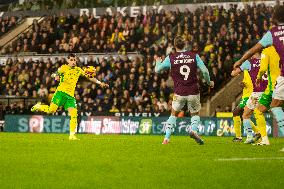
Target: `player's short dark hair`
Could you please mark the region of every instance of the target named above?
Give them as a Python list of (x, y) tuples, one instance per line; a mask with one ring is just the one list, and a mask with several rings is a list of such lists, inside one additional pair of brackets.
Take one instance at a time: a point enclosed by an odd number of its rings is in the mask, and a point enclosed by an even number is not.
[(73, 58), (77, 58), (77, 55), (73, 53), (70, 53), (67, 57), (68, 59)]
[(280, 23), (284, 23), (284, 5), (277, 5), (279, 6), (275, 6), (273, 16), (273, 20)]
[(174, 42), (174, 46), (179, 49), (183, 49), (185, 45), (185, 43), (182, 37), (181, 36), (177, 36), (176, 38), (175, 36)]

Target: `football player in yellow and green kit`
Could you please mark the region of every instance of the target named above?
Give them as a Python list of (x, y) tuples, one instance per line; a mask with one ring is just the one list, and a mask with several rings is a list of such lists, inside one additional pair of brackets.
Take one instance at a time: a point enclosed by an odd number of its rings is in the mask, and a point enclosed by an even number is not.
[[(71, 117), (70, 122), (70, 133), (69, 140), (80, 140), (75, 136), (75, 132), (77, 124), (77, 106), (76, 101), (74, 97), (75, 90), (77, 82), (80, 76), (86, 76), (85, 72), (79, 67), (77, 67), (77, 56), (74, 54), (69, 54), (67, 58), (67, 64), (63, 65), (58, 69), (57, 73), (52, 75), (57, 79), (61, 80), (54, 95), (49, 106), (38, 103), (32, 107), (31, 111), (34, 112), (38, 111), (48, 113), (48, 114), (55, 113), (59, 106), (63, 106), (65, 110), (67, 110), (70, 117)], [(104, 83), (99, 81), (95, 78), (88, 78), (89, 80), (98, 84), (102, 87), (108, 87), (108, 85)]]
[[(259, 129), (261, 137), (261, 142), (257, 143), (257, 145), (268, 145), (270, 144), (267, 136), (266, 127), (266, 123), (264, 113), (266, 111), (270, 108), (270, 104), (272, 100), (272, 95), (274, 87), (276, 83), (277, 78), (280, 74), (279, 62), (280, 58), (275, 49), (272, 45), (262, 51), (261, 56), (259, 67), (259, 69), (255, 78), (256, 81), (251, 81), (255, 83), (255, 87), (259, 87), (261, 82), (263, 82), (263, 80), (267, 80), (267, 86), (263, 91), (258, 101), (257, 100), (257, 105), (253, 110), (257, 125), (258, 130)], [(251, 121), (250, 118), (252, 111), (245, 111), (243, 115), (244, 119), (246, 119), (250, 121), (245, 123), (248, 125), (249, 123), (249, 127), (254, 127), (254, 126)]]
[(269, 46), (271, 47), (265, 48), (262, 52), (261, 57), (260, 68), (258, 73), (257, 78), (256, 84), (258, 85), (262, 80), (265, 73), (267, 73), (268, 79), (268, 84), (266, 89), (262, 95), (259, 101), (259, 104), (255, 110), (255, 112), (258, 116), (256, 117), (259, 129), (261, 134), (262, 140), (258, 143), (256, 144), (261, 145), (268, 145), (270, 144), (267, 136), (266, 127), (266, 123), (264, 115), (264, 112), (268, 111), (270, 109), (270, 105), (272, 101), (272, 96), (273, 92), (276, 82), (277, 77), (280, 75), (280, 71), (279, 64), (280, 58), (274, 46)]
[[(241, 129), (242, 121), (241, 117), (243, 113), (245, 107), (249, 98), (253, 91), (253, 85), (248, 70), (244, 70), (244, 77), (242, 82), (243, 86), (243, 93), (242, 98), (239, 104), (233, 111), (233, 120), (234, 124), (235, 136), (233, 139), (233, 142), (242, 142), (242, 136)], [(251, 122), (252, 128), (255, 133), (259, 133), (259, 131), (257, 127), (255, 126), (253, 122)], [(260, 136), (256, 135), (258, 136), (254, 139), (257, 140)]]

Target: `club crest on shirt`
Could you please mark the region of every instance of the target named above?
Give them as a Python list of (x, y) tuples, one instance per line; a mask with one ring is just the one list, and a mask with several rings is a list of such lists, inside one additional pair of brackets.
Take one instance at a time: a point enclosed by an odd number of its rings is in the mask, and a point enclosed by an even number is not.
[(182, 53), (175, 58), (177, 59), (181, 59), (188, 58), (186, 59), (190, 58), (190, 55), (187, 55)]

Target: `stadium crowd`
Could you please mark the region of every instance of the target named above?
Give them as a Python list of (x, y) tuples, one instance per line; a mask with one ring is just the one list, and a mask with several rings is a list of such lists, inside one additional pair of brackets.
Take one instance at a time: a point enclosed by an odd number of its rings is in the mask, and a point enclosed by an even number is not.
[[(104, 91), (92, 84), (88, 89), (78, 86), (76, 99), (85, 105), (81, 107), (86, 111), (92, 110), (99, 111), (166, 111), (170, 109), (170, 98), (171, 90), (166, 83), (168, 79), (168, 72), (160, 76), (153, 74), (153, 59), (155, 55), (164, 57), (169, 54), (175, 52), (173, 45), (174, 36), (181, 35), (186, 43), (186, 49), (199, 53), (209, 70), (212, 79), (216, 85), (215, 91), (229, 78), (233, 62), (241, 56), (245, 51), (259, 40), (272, 24), (271, 19), (272, 8), (262, 4), (254, 7), (247, 6), (242, 10), (238, 10), (233, 4), (227, 11), (223, 7), (211, 6), (200, 8), (193, 12), (186, 10), (182, 13), (178, 10), (169, 12), (162, 11), (158, 13), (152, 10), (145, 15), (140, 14), (135, 18), (131, 18), (127, 15), (116, 14), (112, 16), (106, 14), (97, 19), (85, 13), (79, 17), (68, 15), (50, 16), (41, 23), (34, 22), (32, 29), (26, 33), (21, 35), (15, 45), (1, 51), (2, 54), (13, 54), (23, 52), (34, 52), (46, 54), (77, 52), (87, 52), (106, 53), (117, 52), (123, 55), (130, 51), (142, 54), (144, 58), (136, 60), (100, 60), (89, 63), (101, 68), (98, 78), (110, 82), (111, 88)], [(50, 77), (51, 72), (56, 70), (63, 60), (58, 60), (54, 63), (35, 62), (31, 60), (25, 63), (20, 61), (12, 62), (2, 69), (3, 75), (1, 79), (2, 95), (10, 95), (39, 96), (46, 97), (54, 90), (56, 85)], [(201, 83), (202, 94), (208, 93), (208, 88)]]
[[(100, 80), (109, 83), (110, 88), (106, 89), (102, 89), (94, 84), (86, 83), (83, 79), (77, 87), (75, 96), (80, 110), (86, 112), (153, 112), (164, 112), (169, 110), (168, 101), (170, 101), (171, 90), (168, 85), (168, 74), (166, 73), (159, 77), (153, 73), (153, 66), (152, 62), (147, 62), (145, 67), (143, 60), (138, 57), (132, 60), (128, 59), (110, 57), (109, 59), (102, 58), (98, 60), (92, 56), (85, 62), (80, 64), (81, 66), (88, 65), (96, 66), (98, 70), (97, 77)], [(45, 61), (41, 60), (34, 60), (24, 61), (23, 59), (9, 60), (6, 65), (0, 71), (2, 76), (1, 81), (1, 95), (10, 96), (20, 96), (47, 99), (45, 103), (49, 103), (58, 83), (50, 77), (51, 73), (56, 72), (59, 66), (65, 63), (66, 59), (60, 59), (56, 58), (53, 62), (49, 59)], [(23, 111), (28, 112), (27, 107), (23, 106), (23, 103), (12, 103), (10, 107), (4, 109), (10, 113), (18, 113)]]
[(11, 17), (6, 16), (4, 17), (0, 17), (0, 37), (6, 33), (15, 26), (18, 24), (16, 23), (20, 20), (18, 18), (13, 16)]

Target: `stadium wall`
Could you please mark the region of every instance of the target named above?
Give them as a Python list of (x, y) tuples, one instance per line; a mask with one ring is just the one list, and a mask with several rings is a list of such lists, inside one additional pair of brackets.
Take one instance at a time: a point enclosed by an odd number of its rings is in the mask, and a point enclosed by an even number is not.
[[(59, 59), (64, 58), (69, 54), (64, 54), (45, 55), (24, 54), (20, 54), (16, 56), (14, 55), (10, 55), (0, 56), (0, 66), (5, 66), (8, 59), (12, 59), (13, 60), (18, 59), (22, 59), (26, 61), (27, 61), (32, 58), (35, 61), (43, 59), (44, 60), (51, 59), (49, 60), (55, 61), (55, 59)], [(76, 54), (79, 58), (81, 63), (86, 64), (89, 57), (93, 57), (96, 60), (98, 60), (102, 58), (108, 59), (109, 57), (113, 57), (114, 59), (118, 58), (123, 59), (127, 58), (131, 59), (135, 59), (138, 56), (142, 56), (135, 52), (129, 52), (125, 55), (123, 55), (116, 53), (110, 53), (106, 54), (100, 53), (76, 53)]]
[[(79, 118), (77, 131), (78, 133), (105, 134), (134, 134), (159, 135), (164, 134), (165, 131), (166, 121), (168, 117), (133, 117), (127, 116), (122, 117), (114, 116), (83, 116)], [(53, 116), (31, 115), (5, 115), (5, 121), (4, 132), (14, 132), (57, 133), (69, 133), (69, 124), (70, 118), (66, 116)], [(201, 119), (201, 123), (198, 128), (198, 132), (200, 135), (211, 136), (234, 136), (235, 134), (233, 124), (233, 120), (230, 118), (209, 118), (203, 117)], [(178, 119), (176, 128), (174, 130), (174, 135), (188, 135), (188, 131), (190, 130), (190, 118)], [(273, 123), (269, 113), (266, 115), (267, 125), (267, 132), (269, 136), (273, 136)], [(279, 136), (284, 136), (284, 133), (279, 133)], [(241, 132), (245, 135), (244, 131)]]
[(243, 78), (243, 74), (240, 74), (239, 76), (232, 78), (230, 82), (229, 82), (212, 97), (213, 98), (208, 99), (207, 104), (207, 115), (214, 115), (215, 113), (216, 108), (221, 104), (224, 105), (231, 107), (232, 106), (232, 102), (235, 102), (237, 98), (241, 93), (242, 95), (242, 89), (243, 89), (240, 84), (242, 82)]
[[(147, 11), (155, 10), (159, 12), (162, 10), (169, 11), (173, 11), (177, 9), (177, 8), (181, 11), (188, 9), (189, 11), (193, 11), (197, 9), (198, 8), (205, 6), (222, 6), (226, 9), (229, 9), (231, 4), (236, 5), (237, 5), (238, 9), (243, 9), (245, 5), (262, 4), (264, 4), (268, 6), (275, 6), (277, 2), (278, 1), (255, 1), (251, 2), (236, 2), (216, 3), (212, 3), (190, 4), (180, 4), (170, 5), (148, 6), (142, 6), (120, 7), (115, 7), (93, 8), (75, 9), (55, 10), (51, 10), (29, 11), (24, 11), (4, 12), (0, 12), (0, 17), (5, 16), (22, 16), (20, 15), (27, 17), (38, 17), (56, 14), (57, 15), (58, 15), (62, 12), (66, 14), (70, 13), (74, 15), (81, 15), (85, 12), (86, 13), (92, 13), (95, 15), (94, 16), (98, 17), (102, 15), (106, 12), (107, 12), (111, 15), (115, 13), (119, 12), (124, 15), (127, 13), (128, 15), (132, 17), (136, 17), (140, 11), (144, 14), (146, 14), (146, 10)], [(281, 0), (280, 3), (283, 3), (283, 0)]]

